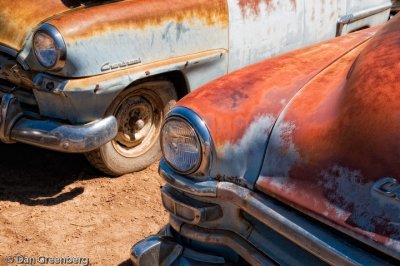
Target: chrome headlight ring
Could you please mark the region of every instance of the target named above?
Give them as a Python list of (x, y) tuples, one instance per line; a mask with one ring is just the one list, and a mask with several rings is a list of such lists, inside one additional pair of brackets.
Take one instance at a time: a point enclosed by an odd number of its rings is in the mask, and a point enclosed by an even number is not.
[(54, 71), (58, 71), (64, 67), (67, 55), (65, 42), (60, 33), (55, 27), (49, 24), (42, 24), (36, 31), (33, 36), (32, 41), (32, 48), (34, 52), (36, 58), (41, 65), (47, 69)]
[[(165, 162), (173, 169), (177, 172), (181, 174), (188, 175), (192, 177), (201, 178), (206, 176), (208, 172), (209, 165), (211, 161), (212, 155), (212, 148), (213, 146), (211, 136), (205, 123), (196, 113), (189, 109), (185, 107), (174, 107), (168, 114), (162, 130), (163, 133), (164, 126), (168, 123), (178, 120), (186, 123), (194, 131), (199, 142), (199, 150), (200, 148), (199, 160), (189, 169), (185, 171), (178, 170), (171, 162), (170, 163), (164, 155), (164, 158)], [(163, 153), (164, 154), (164, 149), (163, 136), (161, 136), (161, 145)]]

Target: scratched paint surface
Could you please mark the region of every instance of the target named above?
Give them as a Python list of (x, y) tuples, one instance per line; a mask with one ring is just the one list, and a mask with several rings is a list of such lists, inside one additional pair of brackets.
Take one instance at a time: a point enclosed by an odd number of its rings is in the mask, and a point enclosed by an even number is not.
[[(218, 176), (222, 179), (239, 179), (248, 186), (252, 186), (258, 176), (259, 168), (261, 164), (268, 136), (274, 122), (282, 110), (299, 89), (318, 73), (322, 69), (327, 66), (339, 56), (347, 52), (352, 46), (363, 42), (371, 36), (376, 29), (371, 29), (361, 33), (357, 33), (323, 43), (319, 45), (306, 48), (245, 68), (213, 82), (192, 93), (179, 102), (178, 105), (185, 106), (192, 109), (204, 119), (211, 133), (216, 150), (214, 161), (211, 166), (212, 176)], [(247, 145), (252, 138), (255, 145)], [(319, 52), (322, 46), (324, 53)], [(292, 79), (287, 77), (297, 77)], [(235, 153), (230, 152), (235, 149)]]
[(396, 199), (381, 195), (372, 190), (372, 186), (379, 180), (386, 177), (392, 177), (400, 181), (400, 142), (399, 137), (400, 127), (399, 110), (400, 92), (399, 88), (400, 80), (398, 75), (400, 64), (397, 60), (400, 46), (400, 16), (390, 22), (378, 35), (367, 44), (364, 50), (356, 49), (325, 70), (299, 91), (280, 117), (272, 133), (260, 178), (255, 186), (260, 190), (279, 198), (315, 216), (323, 221), (334, 224), (349, 234), (360, 237), (371, 244), (378, 243), (377, 247), (398, 257), (400, 252), (400, 204)]

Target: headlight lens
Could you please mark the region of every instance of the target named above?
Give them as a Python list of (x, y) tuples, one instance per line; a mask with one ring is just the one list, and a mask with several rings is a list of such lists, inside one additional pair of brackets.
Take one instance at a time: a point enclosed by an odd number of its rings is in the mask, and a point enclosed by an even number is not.
[(57, 70), (61, 69), (64, 65), (66, 56), (66, 47), (63, 39), (57, 29), (51, 25), (47, 24), (43, 24), (33, 36), (33, 49), (36, 57), (40, 64), (44, 67), (53, 70)]
[(180, 173), (188, 174), (196, 171), (200, 164), (202, 151), (200, 141), (195, 131), (191, 125), (183, 119), (176, 117), (172, 117), (164, 124), (161, 135), (161, 145), (163, 154), (167, 163)]
[(55, 43), (54, 39), (50, 36), (44, 32), (39, 31), (35, 34), (34, 39), (34, 49), (36, 56), (39, 61), (44, 67), (49, 68), (53, 66), (57, 63), (58, 54), (58, 50)]

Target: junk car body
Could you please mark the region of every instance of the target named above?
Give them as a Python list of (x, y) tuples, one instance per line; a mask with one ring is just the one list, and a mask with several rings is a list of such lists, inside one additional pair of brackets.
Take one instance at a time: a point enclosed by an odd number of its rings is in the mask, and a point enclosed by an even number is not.
[(208, 84), (182, 99), (170, 112), (162, 129), (161, 140), (164, 157), (160, 163), (160, 173), (167, 183), (162, 189), (162, 201), (170, 216), (169, 225), (158, 235), (152, 236), (135, 244), (130, 252), (134, 265), (205, 265), (210, 262), (216, 265), (334, 265), (398, 265), (400, 260), (400, 166), (400, 83), (398, 54), (400, 50), (400, 16), (396, 16), (383, 28), (368, 29), (288, 53), (237, 71)]
[(391, 10), (392, 15), (393, 15), (397, 14), (400, 10), (400, 1), (398, 0), (392, 0), (392, 12)]
[(391, 5), (390, 0), (354, 0), (316, 1), (294, 0), (290, 1), (184, 0), (81, 1), (77, 0), (13, 1), (0, 0), (0, 89), (2, 97), (2, 114), (0, 138), (5, 143), (21, 142), (63, 152), (83, 152), (93, 165), (104, 172), (115, 175), (142, 169), (160, 157), (158, 140), (160, 127), (164, 116), (177, 99), (207, 82), (239, 68), (277, 54), (365, 27), (374, 26), (387, 20)]

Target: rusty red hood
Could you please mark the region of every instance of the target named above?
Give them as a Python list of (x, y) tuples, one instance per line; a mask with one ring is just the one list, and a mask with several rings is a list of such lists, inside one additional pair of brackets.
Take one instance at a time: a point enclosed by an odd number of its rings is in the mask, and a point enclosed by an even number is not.
[(253, 187), (259, 175), (269, 135), (279, 115), (297, 92), (322, 70), (334, 62), (339, 58), (367, 40), (373, 35), (376, 29), (372, 29), (356, 33), (295, 51), (257, 64), (240, 70), (207, 85), (190, 94), (177, 104), (190, 108), (201, 116), (208, 126), (215, 146), (215, 150), (210, 175), (218, 179), (232, 181), (248, 187)]
[(400, 259), (400, 107), (400, 65), (399, 61), (400, 49), (400, 17), (396, 17), (371, 40), (349, 53), (327, 68), (302, 88), (285, 108), (275, 125), (269, 143), (260, 177), (255, 187), (263, 192), (274, 196), (330, 225)]
[(80, 8), (85, 6), (84, 3), (89, 4), (99, 4), (106, 1), (90, 1), (68, 0), (43, 0), (39, 1), (19, 0), (16, 1), (0, 0), (0, 44), (4, 45), (17, 51), (21, 50), (28, 36), (40, 23), (48, 20), (53, 17), (75, 8)]

